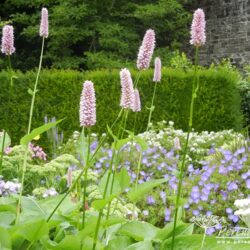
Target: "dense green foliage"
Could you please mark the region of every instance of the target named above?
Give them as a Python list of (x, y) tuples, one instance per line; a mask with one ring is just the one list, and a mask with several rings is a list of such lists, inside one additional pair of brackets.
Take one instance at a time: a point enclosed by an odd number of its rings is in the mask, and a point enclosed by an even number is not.
[[(105, 132), (107, 123), (112, 124), (119, 112), (120, 89), (119, 70), (107, 70), (88, 72), (46, 70), (41, 73), (39, 88), (39, 93), (36, 100), (34, 113), (33, 128), (37, 127), (43, 124), (45, 115), (59, 119), (66, 118), (59, 126), (65, 131), (66, 138), (75, 130), (79, 130), (79, 120), (78, 116), (79, 104), (79, 100), (83, 81), (88, 79), (93, 81), (95, 85), (97, 100), (97, 123), (92, 130), (101, 133)], [(210, 131), (216, 131), (230, 128), (237, 129), (241, 128), (240, 96), (236, 87), (237, 75), (234, 71), (230, 72), (224, 69), (211, 69), (206, 70), (202, 68), (199, 72), (200, 78), (200, 88), (198, 97), (195, 103), (195, 108), (193, 126), (197, 131), (207, 130)], [(189, 113), (189, 107), (193, 77), (193, 72), (189, 71), (185, 72), (177, 69), (163, 69), (163, 75), (162, 82), (157, 86), (155, 104), (155, 109), (153, 113), (153, 121), (172, 120), (177, 128), (187, 129), (187, 124)], [(28, 121), (28, 113), (31, 97), (28, 93), (27, 89), (33, 85), (35, 78), (35, 73), (31, 71), (24, 74), (19, 72), (16, 73), (17, 79), (14, 79), (14, 85), (11, 89), (9, 85), (8, 73), (4, 72), (0, 73), (1, 90), (0, 95), (0, 114), (1, 112), (0, 122), (10, 135), (12, 139), (16, 142), (25, 134)], [(138, 87), (140, 92), (143, 111), (137, 115), (136, 131), (140, 132), (144, 131), (147, 125), (147, 120), (152, 96), (153, 88), (152, 78), (153, 72), (151, 70), (142, 73)], [(127, 129), (133, 129), (134, 123), (134, 114), (130, 113), (127, 125)], [(138, 73), (132, 70), (133, 79), (135, 79)]]
[[(129, 1), (123, 0), (106, 0), (105, 3), (101, 0), (94, 1), (90, 0), (79, 1), (79, 0), (50, 1), (16, 0), (6, 0), (1, 2), (0, 16), (2, 21), (11, 21), (15, 30), (15, 40), (16, 52), (13, 59), (14, 67), (23, 70), (33, 69), (37, 64), (38, 59), (40, 52), (40, 40), (38, 35), (40, 14), (41, 7), (47, 7), (49, 11), (50, 28), (49, 37), (46, 41), (46, 50), (44, 64), (48, 67), (70, 69), (118, 68), (125, 65), (134, 64), (138, 49), (145, 31), (149, 28), (153, 28), (156, 32), (158, 53), (166, 52), (168, 48), (177, 49), (188, 33), (188, 28), (190, 21), (190, 14), (184, 9), (183, 4), (187, 1), (167, 0), (160, 0), (156, 1), (148, 0), (133, 0)], [(2, 67), (5, 61), (1, 61)]]

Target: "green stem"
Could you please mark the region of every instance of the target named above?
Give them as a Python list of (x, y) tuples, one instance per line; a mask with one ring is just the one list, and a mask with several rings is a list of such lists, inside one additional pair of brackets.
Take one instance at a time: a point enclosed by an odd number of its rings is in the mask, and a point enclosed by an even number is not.
[[(107, 194), (108, 186), (109, 182), (112, 172), (112, 168), (115, 156), (115, 152), (116, 142), (115, 144), (112, 152), (112, 156), (110, 164), (109, 169), (107, 180), (105, 186), (103, 195), (103, 199), (105, 199)], [(101, 209), (99, 213), (97, 222), (94, 235), (93, 245), (92, 250), (95, 250), (97, 242), (97, 239), (99, 231), (101, 220), (103, 213), (103, 209)]]
[(0, 176), (2, 173), (2, 166), (4, 151), (5, 139), (6, 135), (6, 131), (4, 129), (3, 131), (3, 138), (1, 152), (0, 167)]
[[(137, 167), (137, 172), (136, 176), (135, 189), (137, 190), (139, 178), (140, 169), (141, 167), (142, 155), (142, 151), (141, 149), (138, 162)], [(133, 217), (135, 220), (135, 208), (136, 202), (133, 202)]]
[[(113, 172), (113, 165), (116, 154), (116, 150), (115, 150), (117, 143), (117, 141), (115, 141), (113, 150), (112, 151), (112, 157), (110, 163), (108, 175), (104, 190), (103, 197), (103, 199), (105, 199), (107, 194), (108, 186), (112, 172)], [(93, 246), (92, 250), (95, 250), (97, 242), (97, 239), (99, 231), (101, 220), (103, 213), (103, 208), (99, 213), (94, 236)], [(127, 110), (126, 110), (122, 117), (121, 124), (118, 131), (118, 138), (120, 138), (120, 134), (123, 133), (123, 132), (125, 128), (121, 131), (122, 127), (123, 129), (123, 125), (126, 121), (127, 115)], [(114, 171), (111, 185), (110, 194), (112, 194), (112, 190), (114, 182), (115, 168)], [(109, 202), (108, 207), (107, 215), (106, 219), (107, 221), (110, 212), (110, 208), (111, 202)]]
[(90, 131), (87, 132), (89, 132), (88, 135), (88, 148), (85, 166), (84, 179), (84, 187), (83, 204), (83, 209), (82, 224), (82, 228), (84, 228), (85, 224), (86, 210), (85, 206), (86, 200), (86, 195), (87, 183), (87, 179), (89, 164), (90, 147)]
[(180, 200), (182, 188), (184, 174), (184, 170), (187, 153), (189, 140), (190, 135), (192, 128), (193, 119), (193, 115), (194, 103), (199, 86), (198, 86), (197, 75), (198, 55), (198, 47), (196, 47), (195, 58), (195, 72), (194, 70), (195, 77), (193, 83), (192, 90), (192, 94), (190, 108), (189, 122), (187, 136), (185, 141), (184, 150), (183, 156), (180, 169), (179, 182), (178, 181), (177, 195), (175, 205), (174, 225), (172, 238), (171, 249), (172, 250), (174, 249), (176, 228), (177, 222), (179, 203), (180, 205)]
[(42, 65), (42, 61), (44, 48), (44, 42), (45, 38), (43, 36), (42, 41), (42, 45), (40, 57), (39, 65), (37, 74), (34, 88), (32, 96), (32, 100), (30, 110), (29, 120), (28, 129), (28, 134), (30, 134), (31, 127), (32, 123), (33, 112), (35, 99), (36, 95), (38, 82), (39, 78)]
[(10, 55), (8, 55), (8, 68), (10, 76), (10, 85), (12, 88), (13, 84), (12, 71), (12, 69)]
[(149, 129), (150, 124), (153, 110), (154, 110), (154, 103), (155, 95), (156, 91), (157, 83), (155, 83), (153, 95), (151, 103), (150, 111), (148, 119), (147, 127), (146, 131), (150, 130)]
[[(29, 117), (28, 130), (27, 134), (30, 134), (32, 121), (33, 113), (35, 98), (37, 90), (37, 86), (40, 73), (42, 64), (43, 53), (44, 47), (44, 36), (42, 40), (42, 45), (40, 58), (38, 70), (35, 83), (34, 89), (33, 91)], [(18, 223), (20, 214), (21, 204), (21, 199), (23, 191), (23, 188), (26, 170), (27, 164), (28, 148), (28, 144), (25, 149), (25, 153), (24, 158), (22, 171), (21, 186), (21, 187), (18, 200), (17, 210), (16, 223)]]
[[(118, 138), (121, 138), (122, 140), (124, 132), (126, 128), (126, 124), (128, 116), (128, 111), (130, 110), (126, 110), (122, 121), (121, 124), (123, 124), (122, 129), (123, 127), (122, 132), (121, 131), (120, 129), (118, 133)], [(117, 167), (116, 163), (115, 161), (114, 168), (112, 178), (110, 191), (110, 195), (112, 195), (114, 185), (116, 169)], [(106, 220), (108, 220), (110, 214), (111, 202), (108, 203), (108, 208), (107, 213)], [(120, 131), (121, 133), (120, 135)]]
[(136, 78), (134, 85), (134, 89), (136, 89), (140, 78), (141, 76), (141, 72), (143, 71), (139, 71)]
[[(12, 69), (10, 55), (8, 55), (8, 65), (7, 70), (9, 71), (10, 77), (9, 96), (8, 94), (8, 110), (10, 106), (10, 99), (12, 91), (13, 82), (12, 79), (12, 74), (11, 76)], [(3, 160), (4, 148), (6, 136), (6, 132), (7, 131), (3, 130), (3, 139), (1, 151), (0, 168), (0, 176), (2, 173), (2, 164)], [(7, 109), (6, 114), (6, 120), (8, 120), (8, 115), (7, 115), (9, 112)]]
[[(47, 220), (47, 222), (49, 222), (54, 214), (60, 206), (65, 199), (74, 189), (76, 185), (80, 179), (81, 177), (84, 173), (84, 168), (79, 174), (76, 179), (73, 183), (72, 185), (61, 199), (51, 213), (48, 217)], [(94, 157), (98, 151), (105, 141), (106, 138), (104, 138), (100, 143), (100, 145), (95, 151), (92, 155), (89, 161), (90, 163), (94, 158)], [(112, 124), (111, 128), (115, 125), (118, 120), (117, 118), (113, 124)], [(119, 115), (117, 116), (120, 117), (122, 112), (120, 111)]]
[(204, 233), (202, 241), (201, 248), (200, 249), (202, 250), (203, 248), (206, 236), (207, 228), (204, 228)]

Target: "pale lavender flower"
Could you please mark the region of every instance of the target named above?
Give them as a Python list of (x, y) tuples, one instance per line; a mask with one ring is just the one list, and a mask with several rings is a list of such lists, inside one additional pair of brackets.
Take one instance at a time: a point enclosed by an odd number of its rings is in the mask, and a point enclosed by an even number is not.
[(15, 52), (14, 41), (14, 31), (13, 26), (9, 25), (5, 25), (2, 30), (2, 41), (1, 50), (3, 54), (8, 55), (8, 56), (13, 54)]
[(89, 127), (95, 125), (96, 121), (96, 102), (94, 86), (93, 82), (89, 81), (85, 81), (83, 85), (83, 88), (80, 100), (80, 107), (79, 112), (80, 122), (80, 126)]
[(141, 111), (141, 107), (140, 96), (138, 89), (135, 89), (134, 92), (134, 104), (132, 110), (135, 112), (139, 112)]
[(167, 208), (166, 208), (164, 212), (165, 216), (165, 220), (166, 222), (171, 220), (171, 210)]
[(48, 12), (47, 8), (42, 8), (41, 15), (40, 30), (40, 36), (46, 38), (48, 38), (49, 33), (49, 29), (48, 26), (49, 28), (48, 16)]
[(247, 179), (246, 181), (246, 185), (249, 190), (250, 188), (250, 179)]
[(174, 149), (178, 151), (179, 150), (181, 150), (180, 139), (177, 137), (175, 137), (174, 140)]
[(154, 70), (154, 74), (153, 81), (156, 82), (160, 82), (161, 80), (161, 59), (158, 57), (155, 58), (154, 67), (155, 65)]
[(152, 196), (148, 196), (147, 199), (147, 204), (150, 205), (154, 205), (155, 204), (155, 200)]
[(202, 9), (198, 9), (194, 12), (193, 19), (191, 29), (191, 38), (190, 43), (195, 46), (198, 47), (205, 44), (206, 40), (206, 36), (205, 29), (206, 24), (204, 11)]
[(121, 95), (120, 106), (125, 109), (133, 109), (134, 103), (134, 93), (133, 84), (130, 72), (128, 69), (125, 68), (120, 71), (121, 89)]
[(69, 167), (67, 173), (67, 187), (71, 187), (72, 183), (72, 169), (73, 168)]
[(149, 68), (150, 63), (153, 53), (155, 46), (155, 34), (154, 30), (150, 29), (148, 30), (147, 30), (142, 42), (142, 44), (140, 47), (137, 60), (137, 68), (140, 70), (144, 70)]

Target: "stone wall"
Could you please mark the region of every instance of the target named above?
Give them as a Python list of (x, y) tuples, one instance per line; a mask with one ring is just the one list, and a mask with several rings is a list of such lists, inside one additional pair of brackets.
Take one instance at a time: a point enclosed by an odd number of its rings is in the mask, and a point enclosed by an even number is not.
[(212, 62), (217, 62), (224, 58), (230, 58), (231, 62), (239, 66), (249, 62), (250, 65), (250, 0), (201, 0), (198, 7), (202, 8), (205, 12), (207, 23), (206, 29), (207, 41), (206, 46), (203, 47), (200, 52), (200, 60), (201, 64), (206, 65), (210, 64)]

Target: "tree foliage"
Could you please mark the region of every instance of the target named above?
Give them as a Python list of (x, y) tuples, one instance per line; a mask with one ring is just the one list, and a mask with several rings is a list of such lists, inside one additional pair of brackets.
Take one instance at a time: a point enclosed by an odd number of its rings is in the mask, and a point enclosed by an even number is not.
[(157, 37), (157, 46), (161, 52), (167, 48), (177, 48), (188, 33), (188, 25), (190, 21), (190, 14), (184, 9), (183, 5), (185, 1), (171, 0), (160, 0), (156, 1), (150, 0), (80, 0), (4, 0), (1, 6), (0, 16), (3, 21), (9, 20), (13, 23), (15, 30), (16, 43), (15, 67), (24, 70), (30, 69), (37, 65), (38, 58), (40, 51), (41, 40), (38, 35), (40, 12), (41, 7), (47, 7), (49, 11), (50, 27), (50, 35), (46, 42), (46, 50), (44, 62), (47, 67), (59, 68), (88, 69), (99, 68), (122, 67), (134, 64), (139, 46), (145, 31), (149, 28), (155, 29)]

